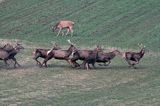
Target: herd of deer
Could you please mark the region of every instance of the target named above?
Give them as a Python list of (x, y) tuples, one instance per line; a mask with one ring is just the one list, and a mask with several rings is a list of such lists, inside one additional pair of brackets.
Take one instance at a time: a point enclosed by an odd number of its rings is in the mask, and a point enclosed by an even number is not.
[[(129, 66), (130, 67), (136, 68), (135, 65), (139, 63), (140, 59), (144, 56), (145, 52), (145, 46), (141, 45), (139, 45), (141, 49), (140, 52), (121, 52), (118, 50), (117, 49), (107, 53), (99, 46), (92, 50), (79, 49), (75, 47), (75, 43), (74, 45), (70, 40), (68, 40), (70, 47), (66, 50), (64, 50), (56, 44), (50, 49), (45, 49), (39, 48), (41, 49), (36, 49), (33, 53), (33, 58), (36, 62), (37, 65), (39, 65), (39, 67), (47, 67), (47, 63), (50, 59), (55, 58), (53, 59), (65, 60), (73, 67), (81, 67), (81, 66), (87, 69), (87, 70), (90, 69), (90, 63), (95, 69), (95, 63), (103, 63), (103, 66), (108, 66), (111, 62), (111, 61), (116, 55), (120, 55), (121, 56), (125, 59)], [(16, 68), (16, 64), (18, 66), (20, 66), (15, 57), (15, 56), (21, 49), (25, 49), (24, 48), (21, 44), (18, 43), (14, 46), (10, 44), (7, 44), (2, 47), (0, 47), (0, 60), (3, 60), (6, 66), (8, 66), (9, 65), (7, 61), (11, 59), (14, 63), (14, 68)], [(67, 30), (66, 35), (70, 32), (72, 36), (73, 32), (73, 28), (74, 22), (70, 21), (61, 21), (56, 24), (56, 25), (52, 27), (53, 31), (57, 31), (55, 30), (59, 29), (57, 36), (61, 33), (61, 30), (66, 28)], [(41, 62), (37, 59), (40, 57), (44, 59), (43, 62)], [(78, 64), (77, 60), (80, 60), (84, 62), (80, 65), (81, 64)], [(63, 31), (62, 34), (63, 35), (64, 35)], [(98, 64), (101, 65), (102, 67), (102, 64)]]
[[(139, 45), (141, 48), (140, 52), (120, 52), (120, 51), (116, 49), (111, 51), (112, 52), (104, 52), (104, 50), (99, 46), (92, 50), (84, 49), (79, 49), (75, 47), (75, 43), (74, 45), (69, 39), (68, 41), (70, 45), (68, 49), (64, 50), (56, 44), (55, 43), (51, 49), (47, 49), (37, 48), (37, 49), (33, 51), (33, 58), (36, 62), (36, 64), (40, 67), (47, 67), (47, 62), (52, 58), (60, 60), (65, 60), (73, 67), (81, 67), (81, 66), (87, 69), (87, 70), (90, 69), (90, 63), (95, 69), (95, 63), (99, 63), (99, 64), (101, 66), (108, 66), (111, 62), (112, 59), (117, 55), (121, 56), (125, 59), (129, 66), (130, 67), (136, 68), (135, 65), (139, 63), (140, 59), (142, 58), (145, 53), (145, 47), (141, 45)], [(9, 65), (7, 61), (11, 59), (14, 63), (14, 68), (16, 68), (16, 64), (18, 66), (20, 66), (15, 57), (16, 54), (20, 52), (21, 49), (25, 49), (24, 48), (21, 44), (18, 43), (14, 46), (10, 44), (7, 44), (0, 48), (0, 60), (3, 60), (6, 66), (8, 66)], [(41, 62), (37, 59), (40, 58), (40, 57), (44, 59), (43, 62)], [(76, 61), (79, 60), (83, 61), (81, 65)], [(100, 63), (104, 63), (102, 64), (100, 64)]]

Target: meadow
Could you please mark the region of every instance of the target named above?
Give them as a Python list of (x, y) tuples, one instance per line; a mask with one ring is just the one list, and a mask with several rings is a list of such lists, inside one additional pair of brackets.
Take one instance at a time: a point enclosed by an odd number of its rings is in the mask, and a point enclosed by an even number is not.
[[(0, 3), (0, 42), (14, 42), (18, 40), (24, 45), (25, 49), (16, 56), (18, 62), (23, 66), (14, 70), (11, 65), (9, 68), (5, 68), (3, 61), (0, 61), (0, 105), (3, 106), (159, 106), (160, 104), (160, 45), (160, 1), (158, 0), (91, 0), (2, 0)], [(146, 46), (147, 51), (144, 57), (137, 66), (137, 69), (129, 68), (125, 60), (118, 56), (114, 59), (112, 61), (111, 65), (106, 67), (101, 67), (96, 64), (96, 69), (89, 70), (72, 68), (66, 61), (52, 59), (49, 63), (49, 68), (40, 68), (36, 66), (36, 62), (32, 58), (32, 53), (35, 48), (51, 48), (52, 46), (51, 42), (57, 42), (63, 49), (67, 49), (69, 46), (67, 39), (71, 39), (71, 41), (75, 43), (77, 48), (84, 48), (91, 49), (95, 47), (95, 45), (102, 45), (105, 50), (108, 51), (112, 48), (116, 48), (122, 51), (134, 51), (138, 52), (140, 49), (137, 44), (141, 43)], [(72, 38), (70, 35), (66, 36), (56, 36), (56, 33), (51, 31), (51, 26), (57, 23), (58, 21), (65, 19), (75, 21), (74, 32)]]

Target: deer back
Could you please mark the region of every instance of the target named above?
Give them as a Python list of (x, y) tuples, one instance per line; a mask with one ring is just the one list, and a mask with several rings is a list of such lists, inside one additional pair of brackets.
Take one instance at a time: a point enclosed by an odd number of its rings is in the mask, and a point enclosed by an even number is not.
[(75, 24), (73, 23), (75, 22), (69, 21), (65, 20), (67, 21), (60, 21), (57, 25), (58, 28), (66, 28), (71, 27)]
[(6, 51), (2, 49), (0, 49), (0, 58), (1, 60), (6, 59), (9, 55), (10, 54)]

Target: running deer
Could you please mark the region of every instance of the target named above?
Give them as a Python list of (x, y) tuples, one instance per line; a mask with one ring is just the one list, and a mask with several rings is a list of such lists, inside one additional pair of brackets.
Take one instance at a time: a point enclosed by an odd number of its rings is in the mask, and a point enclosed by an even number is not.
[(75, 67), (79, 67), (80, 65), (75, 61), (79, 60), (82, 60), (83, 61), (82, 65), (84, 65), (84, 61), (88, 56), (89, 58), (90, 53), (91, 55), (93, 51), (98, 50), (98, 52), (102, 52), (103, 51), (101, 47), (99, 46), (97, 46), (94, 50), (90, 50), (82, 49), (84, 50), (78, 49), (80, 50), (75, 49), (75, 51), (73, 51), (71, 60), (74, 66)]
[(139, 63), (139, 62), (143, 57), (145, 53), (145, 46), (141, 45), (143, 44), (139, 45), (138, 43), (138, 46), (142, 49), (138, 52), (132, 52), (128, 51), (130, 52), (124, 52), (126, 53), (122, 54), (123, 58), (126, 60), (129, 65), (129, 67), (137, 68), (134, 66)]
[[(122, 53), (120, 51), (116, 49), (117, 50), (110, 51), (112, 52), (103, 53), (103, 52), (98, 54), (98, 58), (96, 62), (101, 63), (105, 64), (103, 66), (108, 66), (111, 62), (111, 61), (116, 55), (120, 55)], [(102, 66), (101, 64), (98, 65)], [(108, 64), (105, 63), (108, 62)]]
[(17, 56), (18, 51), (19, 53), (21, 49), (24, 49), (24, 47), (20, 44), (17, 43), (15, 47), (13, 47), (13, 49), (8, 50), (10, 51), (3, 50), (5, 49), (0, 49), (0, 60), (3, 60), (4, 61), (6, 66), (8, 66), (7, 60), (11, 60), (10, 59), (14, 61), (14, 68), (16, 68), (16, 65), (20, 66), (20, 65), (17, 61), (15, 57), (16, 54)]
[(60, 60), (66, 60), (71, 66), (72, 64), (72, 63), (70, 59), (70, 56), (72, 53), (76, 48), (73, 43), (72, 44), (70, 40), (68, 40), (68, 41), (70, 45), (70, 47), (66, 50), (58, 49), (60, 50), (53, 50), (53, 48), (51, 48), (47, 54), (47, 56), (44, 61), (43, 60), (42, 67), (44, 64), (46, 68), (47, 66), (47, 61), (53, 58)]
[[(72, 36), (73, 34), (73, 30), (74, 22), (72, 21), (66, 20), (63, 20), (59, 21), (56, 25), (52, 27), (53, 32), (57, 30), (59, 30), (57, 34), (58, 37), (59, 35), (61, 31), (61, 30), (66, 29), (67, 29), (67, 33), (66, 31), (65, 35), (68, 35), (69, 31), (70, 32)], [(62, 35), (63, 37), (63, 33), (62, 31)]]
[[(50, 49), (37, 48), (33, 53), (33, 59), (37, 62), (37, 66), (38, 64), (41, 68), (42, 65), (40, 61), (39, 62), (38, 58), (42, 58), (45, 59), (46, 58), (48, 54), (46, 54), (50, 52)], [(54, 44), (52, 49), (55, 50), (61, 49), (61, 47), (59, 47), (55, 42), (55, 46)]]

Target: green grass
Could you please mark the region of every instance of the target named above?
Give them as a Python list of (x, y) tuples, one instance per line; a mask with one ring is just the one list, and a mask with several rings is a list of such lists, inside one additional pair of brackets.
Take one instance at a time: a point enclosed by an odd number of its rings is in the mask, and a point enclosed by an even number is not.
[[(0, 39), (4, 39), (6, 42), (12, 39), (17, 39), (22, 40), (22, 42), (25, 46), (25, 50), (21, 53), (17, 55), (17, 59), (23, 67), (15, 69), (10, 68), (8, 69), (3, 66), (4, 64), (1, 60), (0, 65), (0, 105), (3, 106), (9, 105), (36, 106), (160, 106), (160, 69), (160, 26), (159, 21), (160, 23), (160, 0), (99, 0), (101, 1), (93, 0), (4, 0), (0, 5)], [(65, 49), (68, 47), (67, 39), (71, 39), (79, 48), (94, 48), (94, 45), (99, 44), (104, 46), (104, 48), (108, 49), (108, 47), (116, 47), (126, 51), (131, 49), (135, 51), (140, 50), (137, 46), (138, 43), (143, 43), (147, 48), (149, 50), (141, 61), (139, 65), (137, 65), (138, 69), (133, 69), (129, 68), (124, 60), (117, 56), (108, 67), (101, 67), (97, 65), (97, 69), (89, 71), (82, 69), (75, 69), (70, 67), (66, 61), (53, 60), (49, 61), (49, 68), (40, 68), (36, 66), (31, 54), (35, 47), (50, 48), (51, 46), (50, 42), (52, 41), (56, 42)], [(62, 19), (66, 19), (73, 20), (75, 23), (73, 37), (69, 36), (61, 36), (57, 37), (55, 33), (51, 31), (50, 26)]]
[[(59, 42), (66, 45), (66, 39), (70, 39), (74, 41), (78, 44), (84, 44), (84, 46), (88, 45), (99, 44), (120, 47), (124, 48), (133, 47), (133, 48), (137, 47), (137, 43), (142, 43), (147, 46), (149, 50), (159, 51), (160, 47), (159, 44), (160, 40), (159, 33), (159, 29), (160, 23), (159, 25), (160, 17), (159, 12), (160, 8), (158, 0), (140, 0), (142, 1), (136, 0), (132, 1), (126, 0), (109, 0), (107, 1), (103, 0), (99, 1), (93, 0), (83, 0), (79, 1), (75, 0), (69, 0), (71, 1), (63, 0), (60, 1), (56, 0), (33, 0), (35, 1), (29, 0), (25, 0), (23, 1), (19, 0), (15, 0), (11, 1), (7, 0), (0, 4), (1, 15), (0, 20), (1, 24), (0, 29), (0, 34), (1, 38), (7, 38), (11, 39), (14, 38), (21, 39), (34, 42), (45, 43), (52, 41)], [(50, 26), (54, 24), (61, 19), (67, 19), (75, 21), (74, 33), (74, 37), (56, 37), (56, 33), (51, 32)], [(92, 42), (88, 42), (88, 40), (92, 40)]]

